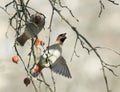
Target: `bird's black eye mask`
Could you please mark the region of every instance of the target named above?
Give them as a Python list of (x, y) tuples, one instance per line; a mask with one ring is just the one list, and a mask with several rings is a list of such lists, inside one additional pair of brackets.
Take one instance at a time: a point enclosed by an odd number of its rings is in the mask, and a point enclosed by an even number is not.
[(39, 16), (35, 16), (35, 23), (37, 24), (41, 21), (41, 17)]
[(67, 37), (64, 37), (59, 40), (63, 43)]
[(67, 37), (66, 38), (66, 33), (62, 33), (64, 34), (60, 34), (59, 36), (61, 39), (59, 40), (63, 43)]

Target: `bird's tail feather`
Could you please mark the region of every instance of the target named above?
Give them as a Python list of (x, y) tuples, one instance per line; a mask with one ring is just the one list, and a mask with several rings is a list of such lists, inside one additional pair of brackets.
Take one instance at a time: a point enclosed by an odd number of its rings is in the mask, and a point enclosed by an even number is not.
[(17, 41), (22, 47), (28, 39), (29, 39), (24, 32), (20, 37), (17, 38)]

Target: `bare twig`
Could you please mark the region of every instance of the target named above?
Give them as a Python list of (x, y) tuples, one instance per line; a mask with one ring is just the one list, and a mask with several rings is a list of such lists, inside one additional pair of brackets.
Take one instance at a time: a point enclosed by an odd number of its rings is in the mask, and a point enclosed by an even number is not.
[(27, 68), (31, 67), (30, 66), (31, 58), (32, 55), (31, 52), (28, 54), (29, 58)]
[(26, 5), (27, 6), (30, 0), (27, 0)]
[(51, 72), (51, 77), (53, 82), (54, 88), (54, 92), (56, 92), (56, 85), (55, 81), (52, 70)]
[(112, 49), (107, 47), (102, 47), (98, 46), (93, 48), (98, 49), (105, 49), (113, 52), (117, 54), (118, 55), (120, 55), (120, 53)]
[(7, 11), (4, 7), (0, 6), (1, 9), (10, 17), (11, 17), (11, 14), (7, 12)]
[(87, 50), (88, 54), (90, 54), (90, 52), (89, 47), (88, 49), (85, 45), (84, 47), (85, 44), (79, 36), (78, 38), (81, 44), (82, 48), (85, 48), (83, 49)]
[(74, 54), (78, 57), (79, 57), (81, 56), (77, 55), (76, 50), (78, 38), (77, 36), (76, 39), (73, 52), (71, 57), (70, 62), (72, 61)]
[(103, 11), (104, 8), (105, 10), (105, 7), (102, 1), (103, 0), (99, 0), (100, 6), (100, 11), (98, 17), (100, 17)]
[(10, 5), (14, 3), (14, 0), (5, 5), (6, 8)]
[[(101, 47), (97, 46), (99, 47), (94, 47), (95, 50), (101, 49), (105, 49), (113, 52), (118, 55), (120, 55), (120, 53), (110, 48), (105, 47)], [(109, 64), (103, 61), (103, 63), (107, 66), (117, 68), (120, 66), (120, 64), (117, 65)], [(94, 51), (92, 49), (89, 51)]]
[(51, 88), (50, 86), (45, 80), (43, 73), (41, 71), (41, 75), (43, 80), (36, 79), (42, 82), (49, 88), (50, 92), (54, 92)]
[[(51, 27), (52, 27), (52, 23), (54, 15), (55, 8), (53, 7), (52, 8), (52, 12), (50, 20), (49, 27), (48, 27), (50, 31), (49, 30), (49, 35), (48, 48), (48, 54), (49, 52), (50, 40), (50, 34), (52, 30)], [(51, 76), (54, 87), (54, 92), (56, 92), (56, 87), (55, 82), (52, 71), (51, 69)], [(54, 0), (53, 2), (54, 7), (55, 6), (56, 2), (56, 0)], [(51, 1), (51, 3), (52, 3), (52, 2)], [(48, 56), (47, 55), (47, 57), (48, 57)]]
[(21, 55), (20, 55), (16, 45), (16, 44), (15, 42), (14, 46), (16, 53), (19, 57), (22, 62), (25, 69), (28, 74), (28, 71), (23, 59), (22, 59)]
[(119, 5), (119, 3), (117, 3), (113, 0), (107, 0), (110, 2), (116, 5)]
[[(98, 17), (100, 17), (103, 11), (104, 8), (105, 10), (105, 6), (102, 0), (99, 0), (100, 6), (100, 11), (98, 15)], [(108, 1), (115, 5), (120, 5), (117, 3), (113, 0), (106, 0)]]
[(111, 72), (114, 76), (118, 77), (117, 73), (116, 75), (115, 72), (113, 70), (106, 66), (103, 66), (110, 71), (111, 71)]
[(76, 18), (72, 12), (68, 7), (69, 6), (62, 5), (62, 4), (61, 0), (58, 0), (60, 7), (65, 8), (66, 8), (74, 19), (78, 22), (79, 22), (79, 19)]
[(38, 90), (32, 78), (31, 79), (32, 83), (35, 90), (35, 92), (38, 92)]
[(103, 61), (104, 65), (111, 67), (117, 68), (120, 67), (120, 63), (119, 65), (115, 65), (111, 64), (113, 65), (107, 63)]

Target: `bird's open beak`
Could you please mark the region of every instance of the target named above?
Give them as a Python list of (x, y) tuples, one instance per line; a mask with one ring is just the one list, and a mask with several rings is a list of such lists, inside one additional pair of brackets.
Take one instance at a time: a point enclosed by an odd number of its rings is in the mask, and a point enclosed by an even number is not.
[(60, 34), (60, 41), (63, 43), (67, 37), (66, 38), (66, 33), (62, 33), (64, 34)]
[(67, 37), (66, 38), (66, 33), (63, 33), (62, 36), (62, 38), (66, 39)]

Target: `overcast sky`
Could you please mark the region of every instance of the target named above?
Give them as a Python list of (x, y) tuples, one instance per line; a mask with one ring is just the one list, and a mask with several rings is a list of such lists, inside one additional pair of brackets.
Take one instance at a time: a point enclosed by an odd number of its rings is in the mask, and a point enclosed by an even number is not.
[[(53, 21), (52, 31), (51, 36), (51, 45), (55, 40), (58, 34), (65, 32), (67, 33), (67, 39), (64, 44), (63, 49), (63, 55), (65, 58), (71, 71), (72, 79), (68, 79), (56, 74), (54, 74), (55, 79), (56, 83), (57, 92), (106, 92), (105, 84), (103, 78), (102, 74), (101, 67), (99, 60), (94, 54), (95, 53), (91, 53), (91, 55), (88, 55), (86, 50), (82, 49), (80, 45), (77, 47), (77, 52), (80, 56), (80, 58), (78, 58), (74, 57), (72, 62), (70, 62), (70, 60), (72, 53), (74, 45), (73, 46), (75, 39), (76, 36), (74, 32), (62, 21), (61, 20), (55, 12), (55, 18)], [(120, 52), (120, 6), (116, 6), (109, 2), (104, 0), (105, 8), (101, 16), (101, 18), (98, 18), (98, 15), (100, 8), (99, 0), (65, 0), (65, 4), (72, 10), (75, 16), (79, 19), (79, 23), (78, 23), (65, 11), (63, 11), (63, 13), (68, 20), (69, 20), (71, 24), (75, 25), (79, 32), (84, 35), (93, 46), (97, 46), (108, 47)], [(12, 63), (11, 58), (12, 56), (16, 54), (13, 47), (15, 37), (15, 33), (10, 27), (8, 23), (8, 16), (4, 11), (0, 9), (0, 63), (0, 92), (34, 92), (33, 86), (31, 84), (27, 87), (23, 84), (23, 80), (26, 76), (26, 74), (23, 67), (21, 62), (17, 64)], [(43, 39), (46, 43), (48, 40), (48, 28), (50, 19), (51, 9), (50, 5), (48, 1), (49, 0), (30, 0), (29, 6), (30, 5), (31, 6), (40, 12), (44, 13), (46, 17), (45, 31), (44, 29), (39, 35), (40, 39)], [(113, 64), (120, 64), (120, 56), (117, 55), (110, 51), (104, 50), (99, 50), (99, 52), (103, 59), (107, 62)], [(120, 79), (115, 77), (109, 71), (105, 71), (107, 72), (107, 74), (109, 86), (112, 91), (113, 92), (120, 92)], [(50, 70), (46, 68), (43, 72), (48, 83), (52, 84), (50, 74)], [(19, 52), (27, 56), (28, 51), (29, 51), (27, 47), (29, 44), (29, 40), (24, 47), (20, 47), (19, 49), (23, 52)], [(0, 6), (4, 6), (9, 0), (0, 0)], [(118, 75), (120, 75), (120, 68), (114, 70)], [(8, 38), (6, 38), (5, 34), (8, 29)], [(120, 3), (120, 0), (114, 0), (119, 3)], [(10, 7), (9, 11), (12, 11), (12, 8)]]

